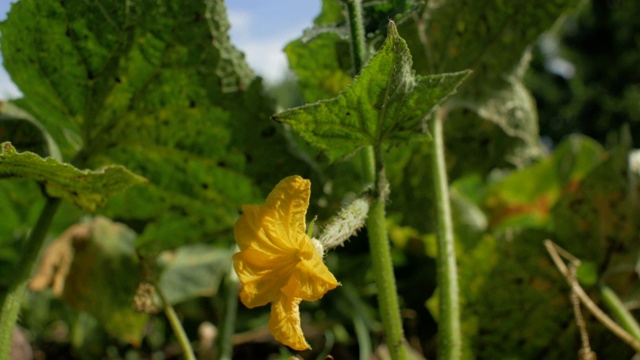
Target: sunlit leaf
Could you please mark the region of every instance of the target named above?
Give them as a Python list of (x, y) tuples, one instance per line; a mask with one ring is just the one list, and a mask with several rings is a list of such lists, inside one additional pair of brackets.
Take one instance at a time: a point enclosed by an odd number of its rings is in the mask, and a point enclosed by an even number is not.
[(295, 108), (273, 116), (275, 120), (289, 124), (310, 143), (321, 149), (333, 160), (346, 156), (365, 146), (381, 146), (386, 140), (401, 141), (419, 133), (424, 119), (431, 110), (443, 100), (454, 92), (456, 88), (467, 76), (468, 72), (428, 76), (415, 76), (412, 67), (411, 55), (403, 39), (399, 35), (392, 21), (389, 26), (389, 33), (384, 45), (347, 89), (335, 98)]
[(550, 225), (551, 210), (563, 194), (571, 193), (590, 170), (594, 168), (602, 161), (604, 154), (602, 147), (596, 142), (584, 136), (575, 135), (568, 138), (556, 148), (552, 156), (524, 169), (511, 173), (500, 180), (490, 185), (484, 203), (485, 208), (491, 213), (492, 226), (522, 226), (545, 227)]
[(284, 174), (273, 171), (277, 169), (287, 174), (295, 173), (301, 162), (290, 155), (278, 124), (269, 121), (273, 108), (261, 84), (244, 61), (244, 55), (233, 47), (227, 33), (229, 25), (222, 0), (189, 1), (73, 2), (23, 0), (14, 4), (6, 20), (1, 26), (3, 55), (6, 68), (25, 96), (18, 104), (40, 120), (58, 143), (65, 158), (73, 156), (86, 166), (97, 167), (115, 163), (121, 164), (150, 180), (150, 187), (140, 187), (116, 198), (103, 212), (107, 215), (126, 221), (140, 231), (138, 245), (146, 251), (157, 251), (194, 241), (231, 240), (231, 228), (240, 205), (258, 199), (261, 188), (265, 191)]
[(98, 206), (103, 206), (111, 195), (123, 191), (133, 185), (144, 183), (145, 179), (131, 172), (122, 166), (117, 165), (105, 167), (94, 171), (78, 169), (69, 164), (62, 163), (52, 158), (44, 159), (33, 153), (29, 152), (18, 153), (9, 142), (0, 144), (0, 178), (21, 178), (32, 179), (44, 185), (49, 196), (62, 198), (84, 209), (92, 211)]

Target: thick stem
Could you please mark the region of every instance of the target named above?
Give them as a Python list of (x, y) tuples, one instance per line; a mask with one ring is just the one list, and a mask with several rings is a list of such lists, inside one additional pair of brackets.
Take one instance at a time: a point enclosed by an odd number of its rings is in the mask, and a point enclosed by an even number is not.
[(163, 309), (168, 319), (174, 333), (178, 341), (179, 345), (182, 350), (184, 355), (184, 359), (189, 360), (196, 360), (196, 358), (193, 349), (184, 329), (174, 309), (168, 302), (162, 290), (158, 284), (154, 283), (154, 286), (159, 297), (162, 302)]
[(15, 272), (13, 280), (2, 303), (2, 311), (0, 314), (0, 359), (5, 359), (9, 357), (13, 330), (15, 326), (22, 301), (33, 268), (44, 241), (49, 228), (60, 203), (60, 199), (54, 198), (48, 198), (34, 227), (31, 231), (21, 251), (21, 255)]
[(390, 247), (386, 228), (385, 211), (386, 188), (387, 186), (380, 151), (376, 151), (376, 176), (373, 200), (368, 214), (367, 225), (372, 260), (378, 291), (379, 310), (384, 326), (387, 344), (392, 360), (407, 359), (406, 349), (404, 345), (402, 323), (400, 314)]
[(438, 358), (445, 360), (460, 359), (461, 353), (460, 313), (459, 307), (457, 269), (455, 253), (453, 229), (449, 198), (448, 185), (444, 153), (443, 114), (440, 110), (431, 122), (431, 128), (433, 140), (432, 162), (433, 166), (434, 186), (438, 226), (438, 241), (437, 276), (439, 291), (439, 315)]

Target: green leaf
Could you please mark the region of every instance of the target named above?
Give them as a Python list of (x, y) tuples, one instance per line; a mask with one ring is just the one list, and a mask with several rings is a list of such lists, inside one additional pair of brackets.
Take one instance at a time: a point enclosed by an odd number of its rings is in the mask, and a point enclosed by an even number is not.
[[(465, 174), (472, 173), (488, 174), (493, 168), (521, 168), (529, 165), (534, 161), (541, 157), (543, 152), (540, 147), (537, 112), (535, 102), (525, 87), (517, 79), (511, 79), (505, 89), (495, 92), (492, 97), (478, 104), (465, 103), (463, 107), (451, 106), (445, 123), (446, 149), (450, 177), (454, 179)], [(474, 129), (473, 133), (467, 130)]]
[(61, 156), (56, 143), (39, 122), (27, 113), (11, 103), (0, 103), (0, 143), (7, 142), (11, 142), (13, 146), (22, 151), (31, 151), (43, 157), (50, 156), (61, 161)]
[[(495, 167), (519, 168), (528, 165), (542, 154), (539, 144), (537, 111), (531, 96), (521, 81), (529, 63), (529, 47), (542, 33), (546, 31), (567, 12), (579, 4), (580, 0), (563, 0), (553, 1), (537, 0), (524, 2), (499, 0), (478, 1), (450, 0), (427, 5), (410, 20), (403, 23), (401, 27), (414, 57), (416, 70), (419, 74), (430, 74), (468, 69), (473, 71), (468, 82), (446, 106), (450, 109), (448, 121), (444, 123), (447, 149), (452, 178), (473, 172), (487, 174)], [(469, 133), (469, 127), (477, 130)]]
[(579, 4), (580, 0), (559, 0), (555, 1), (537, 0), (524, 2), (504, 0), (477, 1), (449, 0), (430, 6), (425, 6), (421, 16), (415, 16), (412, 21), (404, 22), (403, 27), (409, 35), (407, 41), (414, 54), (417, 71), (422, 74), (440, 73), (470, 69), (474, 72), (456, 98), (468, 101), (488, 99), (495, 92), (508, 87), (509, 77), (520, 72), (522, 59), (528, 52), (528, 47), (540, 34), (548, 29), (567, 11)]
[(587, 172), (581, 180), (573, 183), (562, 195), (550, 214), (553, 222), (557, 243), (562, 247), (583, 261), (595, 262), (600, 269), (603, 263), (609, 263), (613, 252), (635, 247), (637, 243), (637, 235), (640, 230), (637, 220), (638, 210), (638, 189), (636, 179), (629, 166), (629, 160), (631, 141), (628, 129), (624, 129), (616, 147), (602, 155), (603, 160)]
[[(299, 88), (304, 98), (308, 103), (336, 96), (352, 82), (353, 67), (350, 55), (351, 51), (349, 43), (337, 34), (333, 33), (323, 33), (309, 40), (299, 39), (289, 43), (284, 50), (289, 60), (289, 67), (295, 71), (299, 79)], [(344, 59), (344, 61), (335, 61), (338, 59)]]
[(95, 171), (78, 169), (69, 164), (62, 163), (52, 158), (44, 159), (33, 153), (29, 152), (18, 153), (10, 142), (0, 143), (0, 178), (23, 178), (32, 179), (44, 185), (49, 196), (62, 198), (86, 210), (93, 211), (98, 206), (103, 206), (111, 195), (123, 191), (132, 185), (144, 183), (145, 179), (118, 165), (105, 167)]
[(511, 173), (489, 186), (484, 202), (484, 206), (491, 215), (492, 221), (492, 226), (501, 228), (517, 226), (547, 227), (551, 218), (551, 210), (562, 196), (575, 190), (576, 185), (584, 178), (589, 171), (600, 164), (604, 153), (602, 147), (596, 142), (590, 138), (578, 135), (566, 138), (555, 150), (551, 156), (529, 167)]
[(173, 252), (165, 252), (159, 258), (159, 265), (163, 268), (158, 283), (169, 303), (174, 304), (201, 296), (211, 297), (216, 295), (221, 281), (230, 268), (230, 262), (232, 253), (228, 250), (215, 249), (208, 245), (197, 244), (189, 246), (184, 246)]
[(245, 63), (243, 54), (233, 47), (227, 33), (229, 26), (223, 0), (188, 1), (170, 0), (145, 0), (130, 2), (62, 2), (51, 0), (24, 0), (13, 5), (7, 19), (0, 27), (4, 61), (10, 74), (25, 96), (19, 104), (40, 120), (60, 146), (65, 158), (73, 157), (86, 166), (101, 167), (110, 164), (121, 164), (148, 179), (151, 186), (136, 188), (113, 199), (104, 211), (106, 215), (125, 221), (139, 232), (138, 245), (145, 251), (158, 251), (192, 242), (230, 240), (234, 222), (241, 204), (256, 202), (284, 176), (301, 172), (302, 162), (289, 154), (280, 127), (269, 120), (273, 107), (262, 86)]
[(413, 73), (411, 56), (405, 42), (399, 35), (394, 23), (390, 21), (388, 37), (381, 49), (363, 69), (361, 73), (347, 89), (335, 98), (296, 108), (274, 115), (273, 119), (290, 125), (306, 140), (326, 153), (331, 160), (346, 156), (365, 146), (381, 146), (385, 140), (402, 141), (418, 133), (424, 119), (433, 108), (454, 92), (456, 88), (469, 74), (465, 71), (457, 73), (429, 76), (417, 76)]

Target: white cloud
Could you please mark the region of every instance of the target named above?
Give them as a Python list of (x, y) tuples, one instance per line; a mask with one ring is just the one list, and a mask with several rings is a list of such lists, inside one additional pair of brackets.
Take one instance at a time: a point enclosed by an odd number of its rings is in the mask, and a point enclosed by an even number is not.
[(245, 37), (250, 36), (251, 28), (251, 24), (253, 20), (253, 15), (245, 11), (233, 10), (228, 10), (228, 19), (231, 24), (230, 35), (233, 37)]
[(288, 62), (283, 49), (287, 42), (292, 38), (275, 37), (262, 40), (251, 40), (238, 42), (237, 47), (246, 54), (246, 59), (250, 66), (256, 73), (264, 78), (267, 83), (276, 83), (284, 79), (288, 66)]
[(264, 78), (266, 82), (274, 84), (283, 80), (286, 74), (288, 68), (288, 64), (286, 56), (283, 51), (286, 44), (297, 37), (301, 35), (304, 28), (303, 24), (288, 26), (284, 29), (280, 29), (275, 33), (260, 33), (256, 31), (254, 14), (243, 11), (233, 10), (229, 10), (228, 15), (231, 25), (230, 34), (232, 43), (241, 51), (245, 53), (248, 64), (258, 75)]

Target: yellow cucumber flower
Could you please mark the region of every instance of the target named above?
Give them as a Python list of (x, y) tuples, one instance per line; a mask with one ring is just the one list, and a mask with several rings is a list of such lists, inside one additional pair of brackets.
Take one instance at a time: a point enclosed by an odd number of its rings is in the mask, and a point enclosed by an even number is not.
[(337, 287), (338, 282), (323, 262), (322, 258), (307, 235), (305, 219), (310, 197), (310, 181), (297, 176), (290, 176), (279, 182), (268, 196), (263, 205), (243, 205), (241, 216), (235, 224), (235, 239), (241, 251), (233, 255), (234, 268), (241, 282), (240, 299), (246, 307), (252, 308), (272, 302), (269, 329), (276, 340), (296, 350), (304, 350), (310, 348), (303, 335), (300, 322), (299, 305), (302, 300), (313, 301), (320, 299), (326, 292)]

